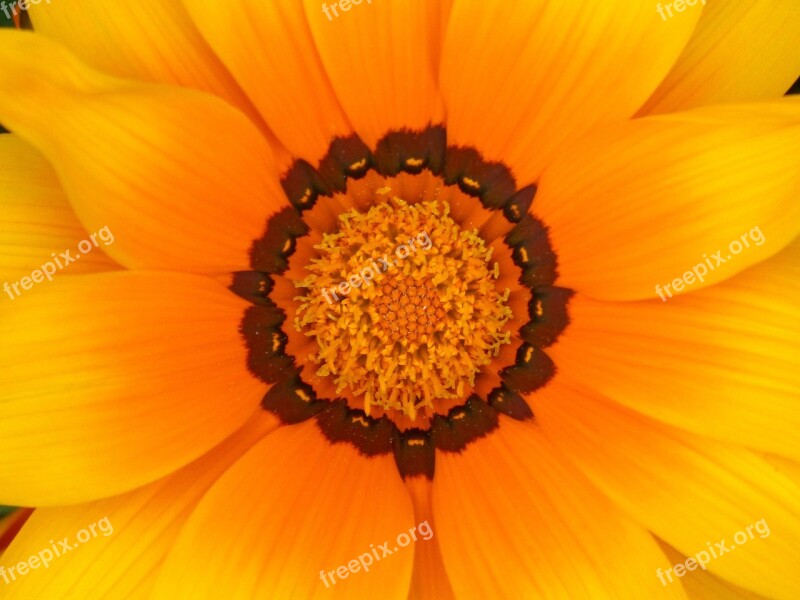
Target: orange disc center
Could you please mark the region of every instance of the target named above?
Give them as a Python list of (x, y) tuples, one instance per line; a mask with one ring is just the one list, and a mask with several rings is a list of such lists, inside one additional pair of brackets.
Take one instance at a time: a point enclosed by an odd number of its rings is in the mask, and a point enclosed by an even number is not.
[(436, 323), (442, 321), (446, 314), (436, 289), (429, 280), (416, 280), (411, 277), (400, 274), (384, 278), (377, 291), (375, 299), (376, 309), (381, 318), (380, 323), (383, 330), (391, 340), (396, 342), (405, 339), (409, 341), (418, 341), (424, 336), (430, 337), (434, 332)]

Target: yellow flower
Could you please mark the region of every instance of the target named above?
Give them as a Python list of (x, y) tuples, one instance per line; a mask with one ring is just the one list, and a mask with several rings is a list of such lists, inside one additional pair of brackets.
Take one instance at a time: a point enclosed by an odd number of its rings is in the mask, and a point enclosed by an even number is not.
[(0, 503), (37, 508), (0, 560), (3, 598), (104, 598), (670, 598), (799, 597), (800, 469), (798, 270), (800, 263), (800, 102), (781, 96), (800, 72), (796, 0), (651, 3), (644, 0), (485, 2), (473, 0), (261, 0), (140, 3), (60, 0), (27, 6), (35, 32), (0, 31), (0, 122), (13, 133), (0, 136), (0, 265), (4, 286), (0, 303)]

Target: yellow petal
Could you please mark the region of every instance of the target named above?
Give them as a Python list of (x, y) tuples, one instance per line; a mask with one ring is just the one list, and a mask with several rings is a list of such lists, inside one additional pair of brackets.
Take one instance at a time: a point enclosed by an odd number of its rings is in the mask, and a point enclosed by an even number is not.
[[(796, 576), (800, 558), (800, 521), (796, 509), (800, 499), (800, 487), (797, 482), (771, 469), (765, 459), (746, 449), (685, 433), (619, 406), (582, 386), (563, 378), (555, 380), (532, 399), (537, 427), (530, 426), (532, 435), (541, 431), (608, 495), (634, 519), (684, 555), (703, 561), (710, 572), (735, 585), (777, 600), (792, 600), (800, 595), (800, 581)], [(680, 573), (666, 572), (673, 564), (665, 557), (661, 563), (663, 588), (673, 588), (680, 579)], [(663, 402), (667, 403), (676, 397), (676, 391), (662, 386)], [(650, 570), (652, 578), (658, 581), (656, 570)], [(720, 415), (726, 410), (721, 402)], [(707, 392), (714, 395), (713, 386)]]
[(3, 344), (0, 376), (0, 503), (28, 506), (47, 506), (85, 501), (122, 492), (164, 476), (206, 452), (242, 425), (258, 409), (265, 387), (246, 370), (246, 351), (238, 330), (246, 303), (210, 279), (192, 275), (124, 271), (60, 278), (4, 306), (0, 314), (0, 339), (14, 342)]
[(712, 0), (704, 12), (694, 35), (671, 71), (640, 112), (646, 114), (669, 112), (705, 105), (778, 98), (787, 91), (800, 73), (800, 45), (797, 41), (800, 30), (800, 4), (795, 0), (772, 0), (768, 1)]
[(145, 7), (135, 2), (107, 2), (102, 0), (41, 1), (28, 8), (36, 32), (63, 44), (84, 62), (101, 71), (117, 76), (151, 82), (168, 83), (210, 92), (247, 111), (252, 110), (251, 105), (238, 86), (194, 26), (181, 2), (154, 2)]
[(268, 145), (247, 119), (229, 105), (205, 93), (174, 87), (133, 83), (106, 76), (87, 68), (56, 44), (31, 33), (0, 31), (0, 120), (42, 152), (53, 165), (81, 222), (90, 232), (108, 226), (117, 239), (105, 249), (117, 261), (130, 268), (166, 268), (219, 273), (248, 267), (248, 252), (253, 240), (262, 235), (267, 215), (287, 203), (279, 185)]
[(634, 114), (666, 75), (687, 42), (702, 9), (686, 10), (682, 17), (663, 24), (658, 17), (653, 3), (642, 0), (607, 0), (592, 3), (590, 9), (583, 0), (499, 2), (468, 0), (455, 3), (451, 14), (443, 54), (441, 83), (447, 114), (449, 143), (476, 146), (488, 160), (507, 161), (522, 185), (538, 180), (543, 168), (564, 145), (600, 125), (623, 120)]
[[(765, 597), (743, 589), (720, 578), (706, 570), (695, 567), (693, 570), (686, 571), (680, 579), (680, 584), (685, 588), (689, 600), (770, 600)], [(686, 563), (687, 557), (667, 544), (659, 540), (659, 545), (665, 554), (669, 564)]]
[[(157, 572), (184, 524), (204, 494), (224, 471), (276, 425), (276, 421), (263, 412), (217, 447), (174, 474), (124, 495), (75, 506), (37, 509), (1, 560), (5, 567), (15, 566), (33, 556), (39, 557), (38, 566), (4, 585), (4, 598), (8, 600), (28, 600), (32, 598), (80, 598), (84, 600), (103, 600), (109, 598), (145, 598), (152, 589)], [(59, 541), (65, 539), (72, 549), (58, 556), (52, 551), (53, 541), (59, 553), (62, 547)], [(45, 568), (41, 561), (42, 554), (50, 562)], [(81, 544), (78, 535), (87, 542)]]
[[(42, 269), (44, 263), (51, 262), (55, 268), (52, 256), (71, 249), (73, 257), (77, 252), (78, 243), (89, 238), (90, 233), (83, 228), (71, 208), (51, 166), (39, 152), (13, 134), (0, 135), (0, 209), (4, 226), (0, 230), (0, 280), (11, 285), (25, 275), (30, 277), (33, 271)], [(103, 251), (105, 243), (99, 240), (97, 246), (92, 245), (92, 250), (64, 271), (58, 270), (58, 275), (89, 273), (119, 268)]]
[[(547, 169), (532, 209), (550, 227), (550, 237), (559, 260), (560, 284), (598, 298), (626, 300), (657, 297), (657, 287), (670, 286), (670, 293), (687, 293), (726, 279), (779, 252), (800, 233), (800, 170), (795, 157), (800, 153), (800, 103), (789, 99), (771, 104), (699, 109), (678, 114), (644, 118), (597, 133), (569, 150)], [(673, 283), (698, 264), (698, 271), (706, 264), (706, 274), (702, 278), (687, 276), (689, 284)]]
[(797, 409), (800, 393), (800, 320), (797, 313), (800, 306), (800, 242), (796, 242), (777, 256), (724, 283), (665, 302), (659, 300), (631, 303), (598, 302), (577, 294), (569, 306), (571, 323), (559, 342), (547, 350), (562, 373), (635, 410), (695, 433), (798, 459), (800, 455), (800, 413)]

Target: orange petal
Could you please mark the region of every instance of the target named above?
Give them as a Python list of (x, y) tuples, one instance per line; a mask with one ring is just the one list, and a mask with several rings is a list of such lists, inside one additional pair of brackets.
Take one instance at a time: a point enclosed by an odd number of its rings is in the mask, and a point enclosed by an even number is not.
[(81, 222), (91, 232), (108, 225), (117, 240), (105, 249), (117, 261), (131, 268), (165, 268), (209, 272), (233, 271), (249, 266), (248, 251), (253, 240), (262, 234), (267, 215), (287, 202), (279, 186), (268, 145), (242, 113), (212, 96), (192, 90), (118, 80), (89, 69), (53, 42), (29, 33), (1, 31), (0, 36), (0, 120), (42, 152), (53, 165)]
[(296, 0), (244, 0), (223, 4), (197, 0), (185, 0), (184, 4), (202, 34), (243, 88), (279, 139), (291, 153), (316, 165), (325, 154), (333, 137), (350, 135), (351, 129), (328, 81), (313, 42), (302, 4)]
[(457, 598), (685, 598), (679, 585), (664, 589), (653, 573), (663, 562), (663, 555), (648, 532), (623, 514), (588, 482), (534, 426), (501, 416), (500, 427), (459, 454), (438, 452), (433, 492), (433, 507), (445, 565)]
[(3, 417), (0, 421), (0, 503), (34, 506), (46, 506), (79, 502), (119, 493), (162, 477), (204, 453), (240, 427), (258, 408), (265, 387), (246, 370), (247, 355), (238, 329), (246, 303), (209, 278), (174, 273), (114, 272), (61, 278), (5, 305), (0, 313), (0, 339), (9, 340), (0, 363), (0, 393)]
[[(393, 458), (388, 455), (367, 459), (348, 444), (329, 445), (313, 421), (280, 428), (255, 446), (218, 481), (193, 513), (166, 561), (153, 598), (217, 598), (223, 589), (227, 598), (244, 599), (261, 597), (284, 598), (407, 598), (414, 552), (412, 548), (404, 548), (373, 564), (366, 573), (357, 558), (370, 555), (372, 545), (380, 557), (379, 545), (388, 540), (392, 547), (397, 535), (414, 526), (411, 502), (396, 469)], [(334, 574), (335, 583), (327, 571), (339, 571), (342, 575)]]
[(404, 128), (418, 130), (432, 123), (440, 123), (444, 115), (437, 84), (438, 60), (443, 7), (438, 0), (408, 0), (387, 2), (378, 0), (321, 3), (316, 0), (304, 0), (309, 25), (322, 61), (338, 98), (355, 130), (366, 144), (373, 148), (388, 130)]
[(686, 43), (702, 10), (698, 7), (664, 24), (651, 3), (629, 0), (608, 0), (593, 3), (590, 10), (584, 2), (578, 0), (507, 2), (473, 1), (456, 2), (452, 10), (444, 48), (441, 74), (442, 90), (446, 106), (449, 143), (476, 146), (488, 160), (506, 161), (522, 186), (538, 179), (544, 167), (562, 146), (600, 125), (622, 120), (634, 114), (666, 75)]
[(414, 511), (417, 523), (426, 527), (424, 534), (431, 538), (420, 542), (415, 545), (414, 567), (409, 600), (456, 600), (446, 572), (441, 552), (441, 545), (439, 539), (435, 534), (437, 527), (434, 519), (432, 503), (432, 486), (431, 481), (424, 477), (414, 477), (405, 481), (414, 505)]
[[(572, 288), (597, 298), (626, 300), (657, 297), (658, 288), (668, 285), (677, 293), (694, 291), (730, 277), (780, 251), (800, 233), (800, 177), (795, 158), (800, 152), (800, 102), (788, 99), (774, 103), (698, 109), (684, 113), (645, 118), (609, 128), (577, 144), (547, 169), (532, 208), (548, 227), (559, 262), (559, 285)], [(689, 284), (675, 283), (695, 266), (700, 270), (705, 264), (707, 273), (702, 277), (688, 277)]]

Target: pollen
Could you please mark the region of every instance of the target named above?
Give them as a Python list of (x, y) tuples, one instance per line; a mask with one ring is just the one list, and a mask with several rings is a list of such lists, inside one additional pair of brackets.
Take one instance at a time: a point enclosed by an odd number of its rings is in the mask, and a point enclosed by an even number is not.
[(339, 215), (336, 230), (325, 233), (315, 247), (316, 255), (305, 268), (309, 275), (294, 285), (303, 291), (294, 321), (294, 329), (316, 342), (308, 359), (316, 368), (316, 376), (331, 378), (337, 394), (368, 415), (382, 411), (392, 417), (415, 420), (422, 410), (430, 415), (443, 403), (468, 397), (476, 377), (511, 339), (506, 325), (512, 314), (507, 304), (509, 289), (497, 289), (498, 264), (491, 262), (493, 250), (475, 231), (464, 230), (451, 218), (448, 203), (432, 200), (413, 203), (377, 191), (376, 202), (366, 213), (353, 209)]

